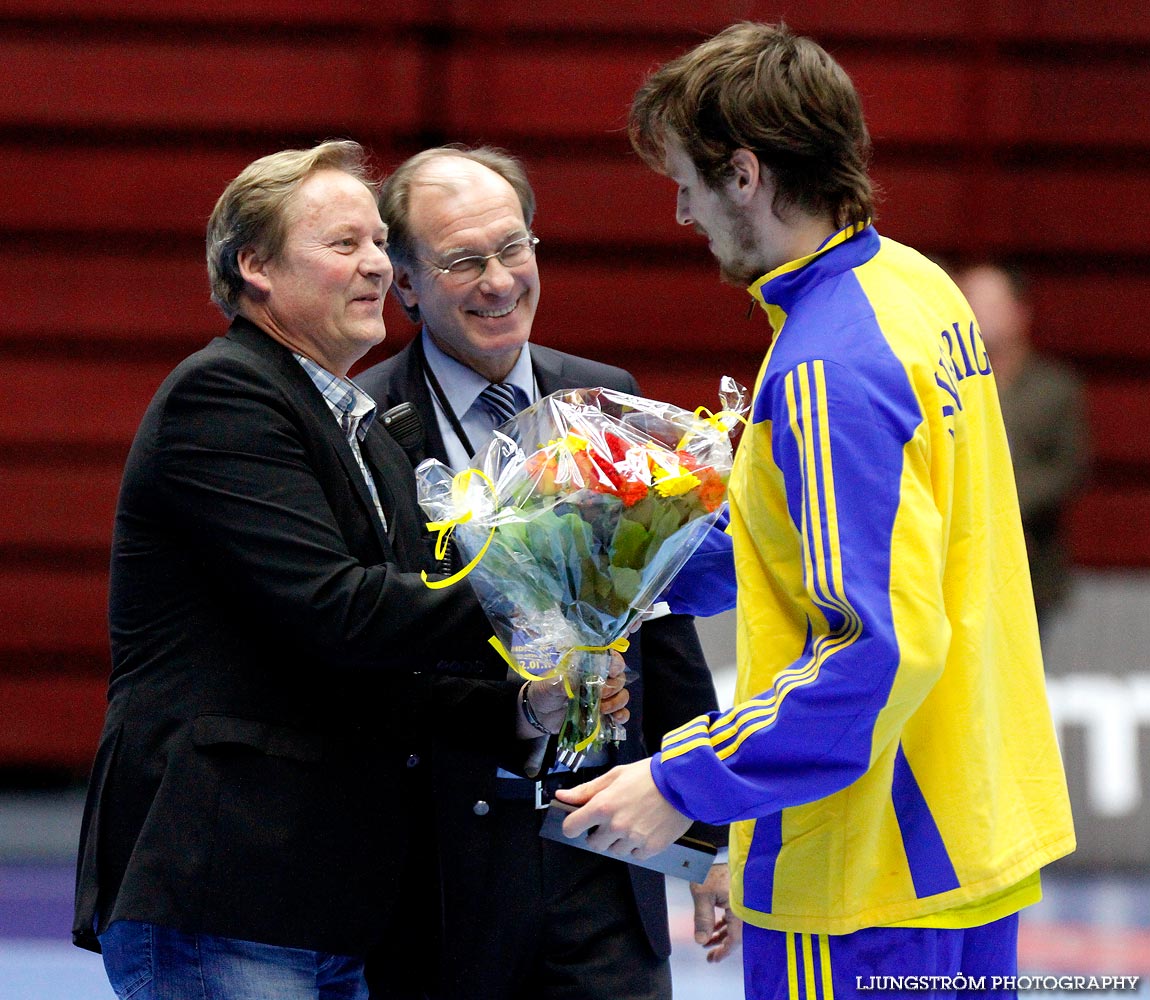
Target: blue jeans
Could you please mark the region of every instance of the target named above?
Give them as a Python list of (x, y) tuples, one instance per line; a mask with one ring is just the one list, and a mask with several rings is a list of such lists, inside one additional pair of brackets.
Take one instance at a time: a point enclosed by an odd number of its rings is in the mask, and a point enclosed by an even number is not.
[(112, 987), (121, 1000), (367, 1000), (368, 992), (363, 973), (364, 959), (269, 945), (211, 935), (185, 933), (151, 923), (123, 920), (112, 923), (99, 937), (105, 969)]

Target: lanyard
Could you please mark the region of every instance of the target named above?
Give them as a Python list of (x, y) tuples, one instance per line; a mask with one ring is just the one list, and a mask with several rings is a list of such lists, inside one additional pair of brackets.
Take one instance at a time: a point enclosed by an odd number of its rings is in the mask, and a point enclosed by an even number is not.
[[(413, 343), (417, 352), (421, 368), (436, 400), (441, 408), (460, 444), (468, 456), (473, 456), (475, 452), (459, 418), (452, 407), (437, 377), (431, 367), (427, 359), (423, 343), (422, 330)], [(533, 402), (529, 395), (527, 403)], [(536, 395), (538, 390), (536, 385)]]
[(474, 450), (438, 379), (427, 360), (423, 342), (423, 335), (421, 331), (415, 341), (415, 347), (418, 354), (421, 367), (436, 399), (458, 440), (468, 456), (474, 455)]

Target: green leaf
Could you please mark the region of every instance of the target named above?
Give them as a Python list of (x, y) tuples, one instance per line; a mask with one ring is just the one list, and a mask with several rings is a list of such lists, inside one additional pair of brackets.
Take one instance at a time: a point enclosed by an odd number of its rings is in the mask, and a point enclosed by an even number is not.
[(642, 578), (640, 572), (634, 569), (619, 567), (615, 567), (612, 573), (615, 594), (620, 602), (620, 612), (631, 605), (638, 593)]
[(611, 548), (611, 563), (617, 567), (628, 567), (632, 569), (640, 569), (643, 565), (643, 557), (652, 536), (645, 526), (624, 516), (618, 522)]
[(653, 546), (659, 545), (674, 533), (682, 523), (682, 517), (679, 505), (673, 502), (664, 502), (658, 508), (653, 517), (650, 530)]
[(627, 513), (627, 518), (650, 530), (654, 515), (659, 510), (661, 502), (649, 494), (632, 506)]

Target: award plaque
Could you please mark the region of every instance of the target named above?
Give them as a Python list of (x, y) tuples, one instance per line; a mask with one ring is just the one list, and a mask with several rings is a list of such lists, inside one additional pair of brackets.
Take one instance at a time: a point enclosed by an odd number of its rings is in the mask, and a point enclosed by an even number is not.
[(625, 858), (599, 850), (587, 844), (588, 830), (575, 839), (563, 835), (562, 822), (576, 807), (553, 799), (549, 804), (540, 833), (544, 838), (663, 873), (669, 876), (699, 883), (704, 881), (716, 857), (716, 847), (685, 834), (663, 851), (645, 859)]

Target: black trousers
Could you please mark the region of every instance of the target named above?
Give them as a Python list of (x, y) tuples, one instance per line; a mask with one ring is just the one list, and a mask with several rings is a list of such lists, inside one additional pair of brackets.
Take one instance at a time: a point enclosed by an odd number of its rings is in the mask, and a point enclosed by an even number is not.
[(493, 850), (484, 881), (486, 892), (465, 927), (448, 917), (443, 955), (441, 988), (435, 1000), (668, 1000), (671, 996), (670, 965), (653, 954), (640, 920), (626, 864), (538, 837), (542, 814), (528, 802), (499, 800), (492, 802)]

